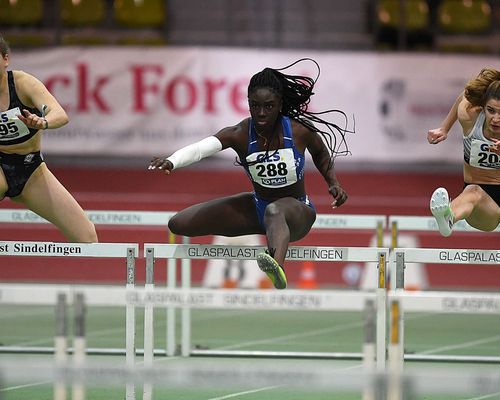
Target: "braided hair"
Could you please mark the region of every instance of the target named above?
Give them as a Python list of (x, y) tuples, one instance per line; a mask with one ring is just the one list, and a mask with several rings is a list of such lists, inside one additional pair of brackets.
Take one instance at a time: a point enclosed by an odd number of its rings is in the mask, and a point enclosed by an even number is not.
[[(343, 128), (332, 122), (328, 121), (318, 116), (333, 113), (337, 113), (342, 115), (347, 127), (347, 116), (343, 111), (334, 109), (320, 112), (312, 112), (307, 110), (313, 93), (314, 86), (320, 75), (320, 68), (318, 63), (314, 60), (307, 58), (302, 58), (285, 67), (277, 69), (270, 68), (266, 68), (251, 77), (248, 88), (248, 95), (259, 88), (267, 88), (282, 99), (282, 108), (281, 113), (296, 121), (311, 130), (321, 135), (330, 153), (330, 168), (337, 156), (350, 154), (345, 137), (346, 133), (354, 133), (354, 129), (349, 131), (346, 127)], [(310, 77), (297, 75), (290, 75), (280, 72), (293, 66), (302, 61), (311, 61), (316, 65), (318, 72), (316, 79)], [(267, 154), (269, 151), (269, 143), (266, 149)]]

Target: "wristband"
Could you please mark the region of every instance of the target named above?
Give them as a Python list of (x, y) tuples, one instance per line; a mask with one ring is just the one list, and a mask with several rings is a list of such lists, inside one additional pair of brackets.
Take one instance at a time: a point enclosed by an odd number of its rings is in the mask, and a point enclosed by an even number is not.
[(43, 118), (45, 124), (43, 129), (45, 130), (48, 129), (48, 120), (47, 122), (46, 118)]

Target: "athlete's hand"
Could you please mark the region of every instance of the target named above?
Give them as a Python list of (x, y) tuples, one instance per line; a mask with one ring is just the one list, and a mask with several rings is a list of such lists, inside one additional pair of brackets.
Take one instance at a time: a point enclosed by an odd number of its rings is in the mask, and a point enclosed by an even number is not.
[(332, 208), (334, 209), (342, 205), (346, 201), (348, 197), (346, 192), (344, 190), (340, 185), (336, 184), (329, 187), (328, 192), (333, 196), (333, 200), (331, 204)]
[(173, 169), (173, 164), (165, 157), (153, 157), (148, 168), (149, 170), (153, 170), (156, 169), (164, 171), (166, 174), (170, 174)]
[(428, 131), (427, 135), (427, 139), (430, 144), (436, 144), (441, 142), (447, 139), (448, 134), (447, 130), (446, 132), (442, 127), (434, 129)]
[(495, 153), (499, 155), (500, 155), (500, 140), (493, 138), (491, 138), (491, 142), (492, 141), (495, 143), (492, 145), (490, 145), (489, 150), (490, 151)]
[(40, 130), (41, 129), (45, 129), (46, 127), (46, 119), (30, 112), (29, 110), (23, 109), (22, 114), (18, 114), (17, 116), (28, 128)]

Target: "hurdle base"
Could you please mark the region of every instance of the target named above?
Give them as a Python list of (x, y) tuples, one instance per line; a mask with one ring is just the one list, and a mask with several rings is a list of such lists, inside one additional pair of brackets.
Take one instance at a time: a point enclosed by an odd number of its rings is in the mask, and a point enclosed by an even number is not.
[(190, 351), (190, 356), (195, 357), (219, 357), (224, 358), (228, 357), (239, 358), (267, 358), (290, 359), (331, 359), (354, 360), (362, 360), (364, 354), (360, 353), (324, 352), (297, 352), (265, 351), (239, 351), (217, 350), (209, 350), (195, 349)]

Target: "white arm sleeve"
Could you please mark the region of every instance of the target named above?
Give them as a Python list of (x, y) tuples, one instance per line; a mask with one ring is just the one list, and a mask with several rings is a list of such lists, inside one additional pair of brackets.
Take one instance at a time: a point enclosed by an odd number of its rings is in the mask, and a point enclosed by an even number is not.
[(199, 161), (204, 158), (208, 157), (222, 150), (222, 144), (219, 139), (214, 136), (210, 136), (198, 142), (191, 144), (180, 149), (167, 158), (173, 165), (173, 169), (177, 169)]

